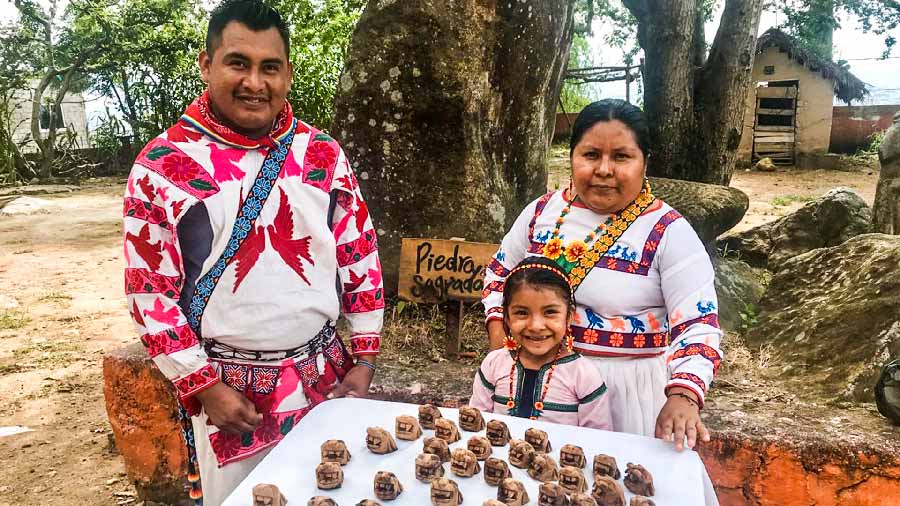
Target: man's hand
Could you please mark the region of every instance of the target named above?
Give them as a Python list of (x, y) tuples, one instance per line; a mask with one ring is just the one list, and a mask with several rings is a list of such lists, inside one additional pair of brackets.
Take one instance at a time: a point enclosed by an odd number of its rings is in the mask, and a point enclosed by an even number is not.
[(358, 363), (364, 360), (374, 366), (375, 361), (374, 357), (357, 358), (357, 364), (348, 371), (342, 382), (334, 386), (327, 396), (328, 399), (344, 397), (364, 397), (368, 394), (368, 390), (374, 375), (374, 369)]
[(202, 404), (210, 422), (224, 432), (235, 433), (241, 433), (252, 432), (262, 420), (263, 416), (257, 412), (253, 403), (247, 398), (224, 383), (220, 382), (197, 394), (196, 398)]
[[(687, 447), (693, 449), (698, 439), (705, 441), (710, 441), (709, 433), (702, 422), (699, 415), (699, 402), (694, 393), (685, 388), (674, 387), (669, 389), (667, 401), (657, 418), (655, 433), (656, 438), (672, 441), (674, 436), (675, 448), (679, 451), (684, 450), (684, 439), (687, 435)], [(673, 395), (677, 393), (688, 396), (695, 401), (692, 402), (681, 395)]]

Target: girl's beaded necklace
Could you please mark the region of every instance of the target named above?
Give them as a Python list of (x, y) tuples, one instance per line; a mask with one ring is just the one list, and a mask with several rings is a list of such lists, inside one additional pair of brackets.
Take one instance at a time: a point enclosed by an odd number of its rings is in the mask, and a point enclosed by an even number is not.
[[(533, 406), (536, 411), (540, 414), (544, 407), (544, 403), (555, 368), (564, 351), (562, 342), (558, 347), (557, 353), (551, 365), (547, 374), (547, 378), (542, 387), (539, 399), (534, 402)], [(520, 354), (521, 346), (516, 346), (513, 362), (509, 375), (509, 389), (510, 397), (507, 403), (507, 407), (511, 414), (515, 413), (517, 404), (514, 395), (514, 377), (516, 368), (520, 363)], [(538, 416), (528, 416), (532, 420), (537, 420)]]

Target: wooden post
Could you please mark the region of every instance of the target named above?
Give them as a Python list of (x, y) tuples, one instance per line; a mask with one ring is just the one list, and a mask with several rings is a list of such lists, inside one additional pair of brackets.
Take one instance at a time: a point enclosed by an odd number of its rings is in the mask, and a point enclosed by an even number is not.
[(630, 79), (631, 81), (630, 71), (631, 67), (627, 65), (625, 74), (626, 90), (626, 99), (625, 97), (626, 102), (630, 103)]
[(460, 349), (460, 339), (464, 316), (464, 302), (461, 300), (451, 300), (444, 304), (446, 323), (445, 352), (445, 357), (449, 360), (457, 360)]

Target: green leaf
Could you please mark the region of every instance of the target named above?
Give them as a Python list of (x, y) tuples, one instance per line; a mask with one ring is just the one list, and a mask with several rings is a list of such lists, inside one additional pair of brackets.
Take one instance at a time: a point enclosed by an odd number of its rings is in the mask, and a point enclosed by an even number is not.
[(287, 435), (292, 429), (294, 425), (294, 416), (290, 416), (285, 418), (280, 425), (280, 431), (282, 435)]
[(155, 161), (161, 157), (165, 156), (174, 151), (170, 148), (163, 146), (159, 146), (152, 149), (147, 153), (146, 158), (152, 161)]
[(326, 171), (322, 169), (318, 169), (309, 172), (307, 176), (307, 180), (312, 181), (323, 181), (326, 176)]
[(320, 132), (314, 137), (314, 141), (317, 141), (332, 142), (333, 140), (329, 135)]
[(247, 432), (242, 434), (241, 439), (241, 445), (244, 447), (248, 447), (252, 446), (254, 440), (253, 433), (254, 432)]
[(207, 181), (200, 179), (192, 179), (188, 184), (192, 187), (199, 190), (206, 191), (211, 191), (215, 190), (215, 187)]

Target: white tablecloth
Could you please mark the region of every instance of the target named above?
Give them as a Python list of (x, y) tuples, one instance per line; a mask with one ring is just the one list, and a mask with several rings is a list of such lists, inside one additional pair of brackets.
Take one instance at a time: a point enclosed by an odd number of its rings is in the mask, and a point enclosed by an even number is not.
[[(392, 471), (404, 486), (404, 492), (394, 501), (386, 503), (392, 506), (430, 506), (430, 486), (415, 480), (414, 459), (422, 451), (424, 438), (434, 433), (426, 429), (421, 439), (414, 441), (397, 440), (398, 451), (385, 455), (377, 455), (368, 451), (365, 443), (366, 427), (379, 426), (394, 434), (394, 420), (399, 415), (418, 416), (418, 405), (361, 399), (336, 399), (319, 405), (297, 424), (278, 446), (273, 449), (225, 501), (223, 506), (252, 506), (252, 487), (260, 483), (276, 484), (288, 501), (288, 506), (305, 506), (310, 498), (317, 495), (330, 496), (341, 506), (352, 506), (364, 498), (374, 499), (373, 480), (377, 471)], [(652, 498), (658, 506), (701, 506), (715, 502), (715, 498), (707, 499), (710, 489), (706, 471), (697, 453), (692, 451), (677, 452), (672, 444), (646, 437), (543, 422), (484, 412), (485, 420), (497, 418), (506, 422), (513, 438), (523, 439), (526, 428), (535, 427), (548, 432), (553, 449), (551, 455), (559, 462), (559, 449), (566, 443), (579, 445), (584, 449), (588, 462), (585, 472), (590, 487), (593, 483), (591, 468), (594, 454), (605, 453), (615, 457), (623, 474), (628, 462), (642, 464), (653, 474), (656, 493)], [(317, 490), (314, 469), (320, 462), (320, 444), (328, 439), (343, 439), (353, 457), (344, 468), (343, 488), (329, 491)], [(497, 489), (486, 484), (482, 472), (471, 478), (463, 478), (453, 475), (447, 462), (444, 475), (458, 483), (464, 498), (463, 505), (480, 506), (485, 499), (496, 498)], [(533, 506), (537, 504), (539, 483), (528, 476), (526, 471), (510, 466), (513, 476), (525, 485)], [(444, 417), (458, 423), (457, 409), (440, 408)], [(468, 438), (476, 434), (460, 430), (462, 439), (449, 447), (465, 447)], [(493, 447), (493, 456), (508, 460), (507, 447)], [(632, 495), (626, 488), (626, 505)]]

